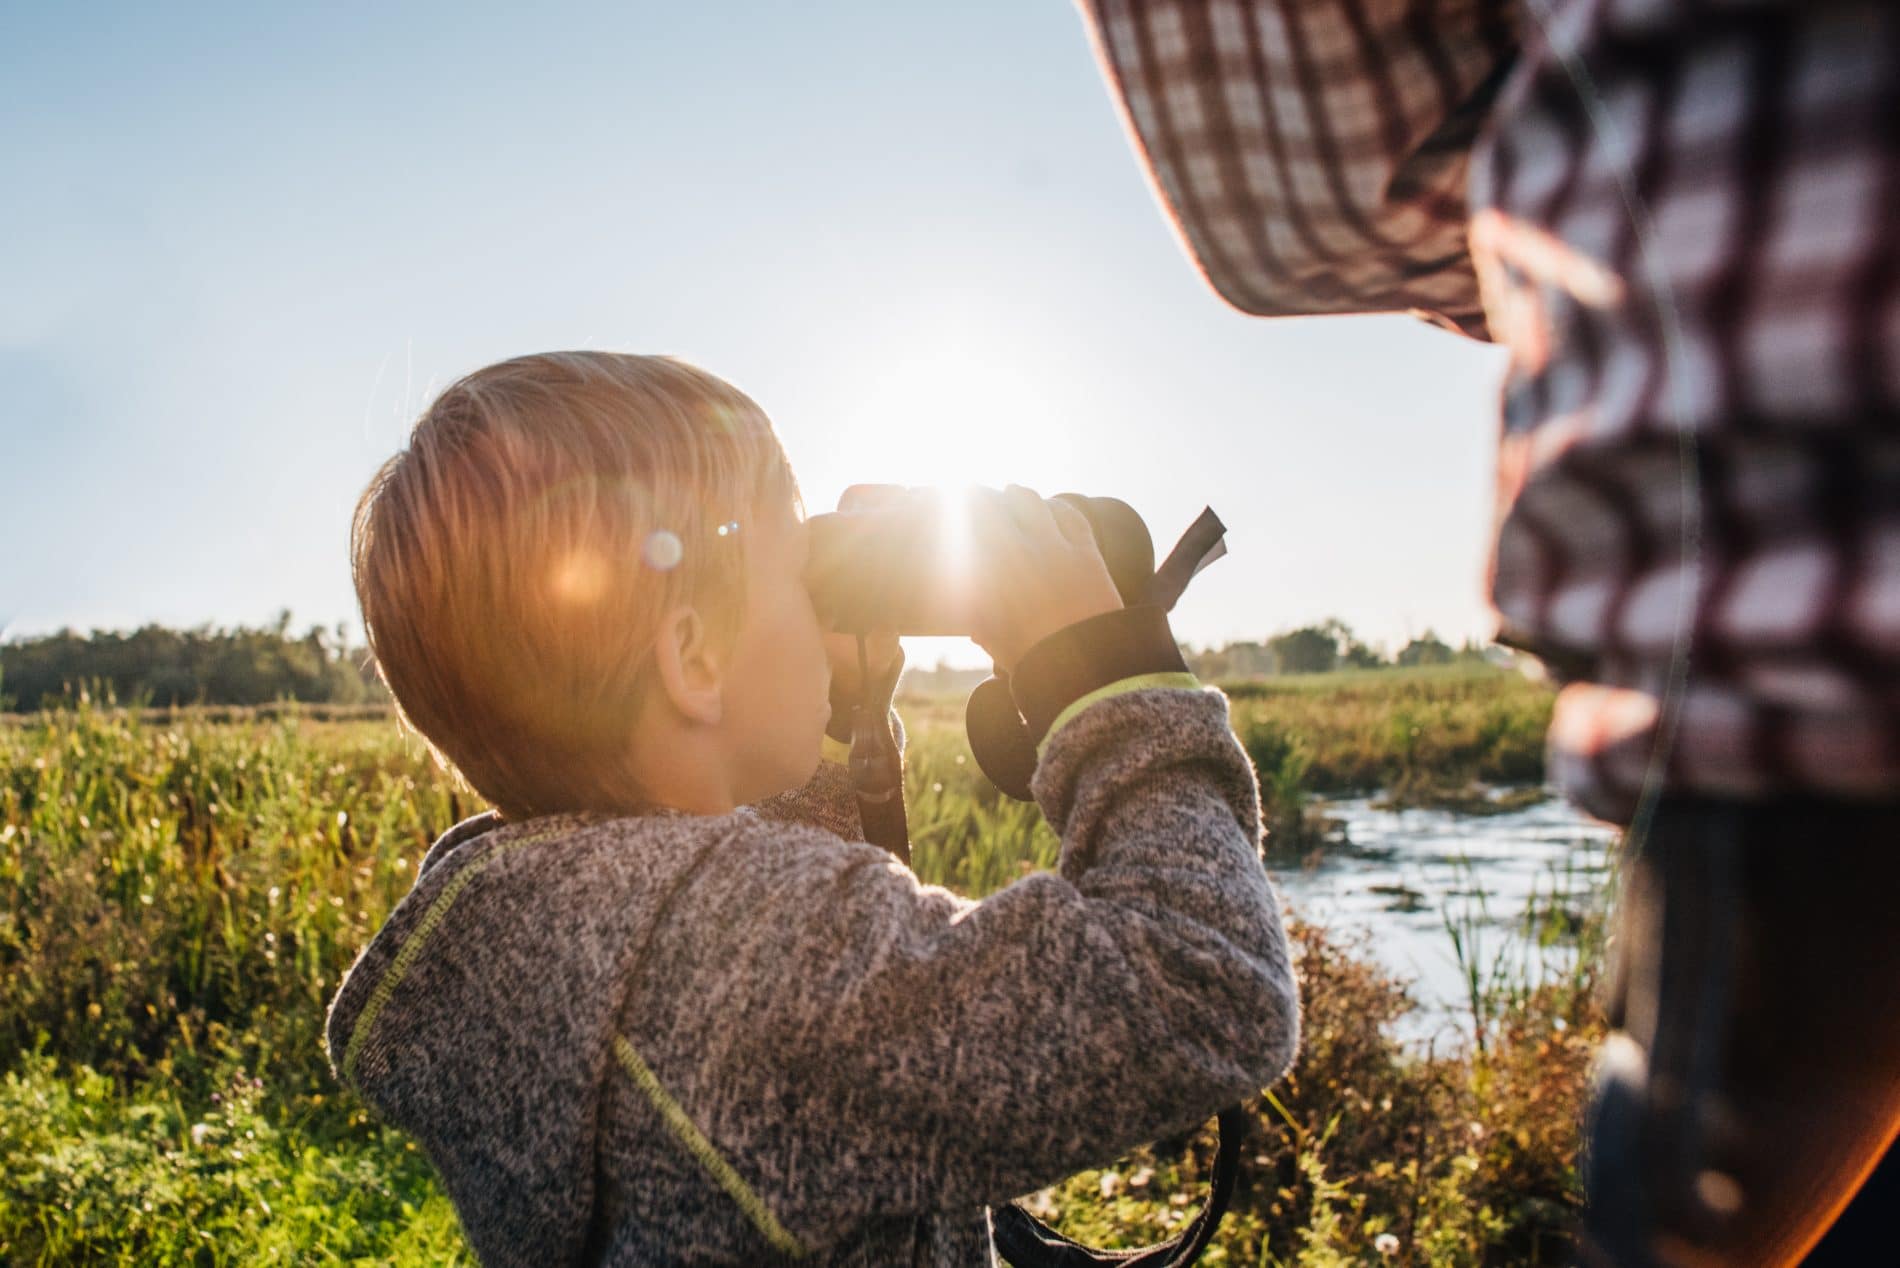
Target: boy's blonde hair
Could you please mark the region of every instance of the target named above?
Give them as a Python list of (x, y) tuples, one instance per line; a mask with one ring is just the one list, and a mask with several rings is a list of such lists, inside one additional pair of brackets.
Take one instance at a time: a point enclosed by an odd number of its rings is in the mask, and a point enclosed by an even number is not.
[(353, 575), (371, 650), (405, 720), (509, 819), (568, 810), (633, 808), (643, 800), (630, 775), (635, 720), (652, 676), (651, 648), (663, 613), (681, 602), (696, 606), (716, 646), (729, 647), (744, 612), (746, 527), (766, 500), (799, 497), (789, 464), (767, 418), (751, 399), (715, 376), (673, 359), (597, 352), (560, 352), (517, 358), (474, 372), (442, 392), (416, 424), (407, 447), (378, 470), (357, 505), (352, 528)]

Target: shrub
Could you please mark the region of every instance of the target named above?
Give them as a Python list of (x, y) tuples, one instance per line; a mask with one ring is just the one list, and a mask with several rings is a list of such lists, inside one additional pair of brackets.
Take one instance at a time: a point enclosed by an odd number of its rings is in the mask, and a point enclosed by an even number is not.
[[(1304, 1013), (1302, 1050), (1289, 1076), (1247, 1104), (1250, 1124), (1235, 1199), (1207, 1264), (1299, 1264), (1531, 1265), (1569, 1262), (1582, 1194), (1577, 1171), (1580, 1112), (1590, 1053), (1602, 1031), (1585, 991), (1566, 985), (1526, 995), (1482, 1051), (1460, 1036), (1443, 1052), (1407, 1050), (1394, 1036), (1391, 1024), (1414, 1006), (1405, 987), (1354, 946), (1298, 921), (1289, 929), (1298, 953)], [(1073, 1238), (1115, 1249), (1143, 1245), (1174, 1234), (1209, 1181), (1213, 1136), (1205, 1130), (1184, 1141), (1164, 1142), (1031, 1197), (1030, 1207)]]

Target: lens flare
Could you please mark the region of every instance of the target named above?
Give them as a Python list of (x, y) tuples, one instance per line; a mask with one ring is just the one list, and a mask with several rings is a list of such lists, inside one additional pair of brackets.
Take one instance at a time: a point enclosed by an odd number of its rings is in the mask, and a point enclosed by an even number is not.
[(552, 592), (557, 599), (570, 604), (590, 604), (599, 599), (606, 589), (608, 573), (605, 563), (596, 553), (580, 551), (567, 556), (556, 564), (552, 579)]
[(978, 486), (968, 484), (945, 487), (937, 497), (938, 533), (944, 577), (953, 581), (959, 589), (966, 587), (972, 575), (975, 552), (974, 514)]
[(678, 566), (683, 558), (684, 548), (680, 538), (670, 530), (661, 529), (655, 531), (648, 536), (642, 548), (642, 557), (646, 564), (657, 571), (669, 571)]

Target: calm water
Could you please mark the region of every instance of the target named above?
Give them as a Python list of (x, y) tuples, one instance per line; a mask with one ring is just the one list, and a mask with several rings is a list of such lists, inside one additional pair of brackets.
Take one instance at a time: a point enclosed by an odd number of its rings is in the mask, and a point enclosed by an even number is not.
[(1406, 1037), (1422, 1041), (1467, 1017), (1465, 985), (1446, 926), (1447, 919), (1476, 932), (1477, 959), (1488, 967), (1500, 956), (1534, 974), (1563, 969), (1570, 953), (1562, 946), (1541, 950), (1521, 933), (1523, 916), (1532, 899), (1579, 911), (1603, 898), (1616, 830), (1589, 819), (1557, 797), (1525, 809), (1484, 817), (1433, 810), (1380, 811), (1366, 798), (1325, 803), (1323, 812), (1342, 823), (1348, 846), (1327, 851), (1315, 867), (1273, 865), (1272, 876), (1293, 913), (1338, 932), (1367, 934), (1365, 946), (1382, 964), (1413, 983), (1421, 1008), (1405, 1024)]

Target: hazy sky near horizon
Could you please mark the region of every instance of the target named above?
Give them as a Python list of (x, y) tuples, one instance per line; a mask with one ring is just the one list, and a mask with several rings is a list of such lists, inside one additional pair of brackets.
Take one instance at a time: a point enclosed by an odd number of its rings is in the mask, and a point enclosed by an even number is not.
[(351, 506), (435, 390), (476, 366), (530, 350), (577, 347), (679, 354), (737, 383), (773, 415), (814, 510), (854, 481), (1013, 483), (1121, 496), (1145, 514), (1163, 550), (1206, 503), (1229, 524), (1231, 557), (1200, 576), (1176, 613), (1176, 634), (1200, 645), (1249, 637), (1334, 615), (1389, 645), (1430, 627), (1453, 639), (1492, 631), (1481, 590), (1491, 506), (1499, 354), (1399, 316), (1263, 321), (1230, 311), (1195, 274), (1142, 177), (1072, 5), (975, 0), (955, 7), (866, 4), (331, 5), (300, 15), (283, 6), (0, 7), (0, 451), (11, 539), (0, 557), (0, 636), (136, 624), (261, 623), (288, 606), (298, 626), (357, 621), (345, 554)]

